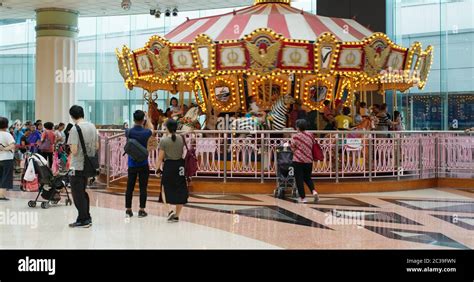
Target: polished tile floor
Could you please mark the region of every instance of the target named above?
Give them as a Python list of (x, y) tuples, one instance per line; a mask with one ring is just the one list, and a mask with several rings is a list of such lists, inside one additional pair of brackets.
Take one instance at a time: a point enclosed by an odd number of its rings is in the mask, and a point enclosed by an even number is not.
[[(194, 194), (184, 210), (179, 223), (173, 224), (166, 223), (166, 210), (156, 197), (149, 197), (147, 210), (150, 216), (142, 219), (135, 217), (127, 220), (124, 215), (124, 196), (100, 190), (91, 190), (92, 215), (95, 224), (89, 229), (71, 230), (66, 225), (76, 217), (75, 207), (60, 205), (44, 210), (39, 207), (29, 208), (26, 202), (34, 197), (34, 193), (7, 192), (12, 201), (0, 203), (0, 249), (20, 248), (69, 249), (136, 249), (140, 248), (153, 249), (272, 249), (276, 248), (295, 249), (474, 249), (474, 191), (438, 188), (412, 191), (379, 193), (322, 195), (319, 203), (296, 204), (294, 199), (279, 200), (267, 195), (219, 195)], [(138, 207), (138, 197), (134, 197), (134, 206)]]

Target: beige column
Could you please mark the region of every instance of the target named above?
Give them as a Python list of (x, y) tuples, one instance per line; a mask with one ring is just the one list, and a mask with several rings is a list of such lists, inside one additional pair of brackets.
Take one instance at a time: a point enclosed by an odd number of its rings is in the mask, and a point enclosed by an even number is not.
[(71, 106), (76, 103), (75, 94), (75, 84), (80, 76), (76, 76), (77, 48), (77, 38), (78, 30), (77, 26), (78, 18), (78, 12), (70, 10), (54, 8), (44, 8), (36, 10), (36, 18), (37, 22), (36, 31), (36, 84), (35, 113), (36, 119), (40, 119), (44, 122), (49, 121), (56, 123), (61, 122), (69, 122), (70, 119), (68, 111)]

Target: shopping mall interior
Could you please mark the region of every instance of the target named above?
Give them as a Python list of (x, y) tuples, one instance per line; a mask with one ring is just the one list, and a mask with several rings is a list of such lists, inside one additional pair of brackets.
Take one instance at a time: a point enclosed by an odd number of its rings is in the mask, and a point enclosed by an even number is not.
[[(97, 249), (178, 249), (405, 250), (471, 250), (474, 246), (474, 0), (151, 0), (0, 0), (0, 117), (6, 117), (17, 146), (13, 158), (13, 186), (6, 189), (7, 202), (0, 199), (0, 249)], [(38, 120), (55, 124), (74, 122), (70, 109), (74, 104), (83, 108), (85, 120), (97, 126), (98, 173), (87, 186), (91, 220), (84, 229), (67, 227), (77, 218), (79, 207), (71, 159), (77, 158), (78, 143), (57, 143), (48, 159), (52, 175), (66, 177), (60, 190), (36, 173), (36, 180), (26, 179), (36, 168), (36, 152), (43, 152), (44, 136), (24, 150), (21, 136), (16, 135), (28, 120), (41, 136)], [(191, 161), (197, 167), (184, 182), (189, 195), (180, 215), (163, 203), (163, 191), (176, 184), (163, 183), (160, 158), (175, 110), (180, 115), (176, 123), (186, 145), (186, 168)], [(131, 143), (124, 129), (135, 127), (137, 110), (143, 110), (153, 129), (148, 145), (146, 216), (138, 212), (143, 200), (137, 181), (132, 202), (134, 217), (126, 212), (126, 192), (135, 158), (124, 148)], [(300, 160), (294, 159), (305, 151), (293, 144), (303, 118), (312, 135), (310, 180), (318, 193), (306, 189), (307, 198), (299, 192)], [(1, 186), (8, 182), (7, 169), (1, 164)], [(291, 152), (290, 164), (284, 164), (285, 152)], [(348, 126), (337, 117), (351, 121)]]

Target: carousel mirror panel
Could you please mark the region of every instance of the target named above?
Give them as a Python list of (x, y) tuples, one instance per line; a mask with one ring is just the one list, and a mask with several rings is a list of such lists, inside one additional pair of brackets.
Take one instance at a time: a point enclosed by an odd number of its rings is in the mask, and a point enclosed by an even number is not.
[(237, 91), (238, 82), (236, 77), (232, 76), (219, 76), (221, 77), (210, 78), (207, 82), (208, 89), (211, 103), (213, 108), (220, 112), (232, 112), (239, 111), (240, 104), (240, 100)]
[(307, 107), (311, 110), (320, 110), (324, 107), (323, 102), (326, 100), (331, 100), (334, 89), (334, 82), (330, 81), (333, 79), (325, 79), (320, 77), (314, 76), (303, 79), (302, 84), (302, 99), (303, 105)]

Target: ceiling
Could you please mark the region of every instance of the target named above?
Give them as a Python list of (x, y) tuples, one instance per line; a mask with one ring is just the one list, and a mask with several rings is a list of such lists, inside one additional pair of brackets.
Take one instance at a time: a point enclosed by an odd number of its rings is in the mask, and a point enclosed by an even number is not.
[(147, 14), (151, 8), (160, 8), (164, 10), (167, 8), (173, 8), (177, 7), (179, 11), (190, 11), (210, 9), (238, 7), (252, 5), (253, 0), (131, 0), (132, 4), (131, 9), (126, 11), (121, 8), (121, 0), (0, 0), (0, 22), (15, 19), (30, 19), (35, 17), (35, 9), (49, 7), (73, 9), (79, 11), (81, 16), (106, 16), (119, 15), (142, 14)]

